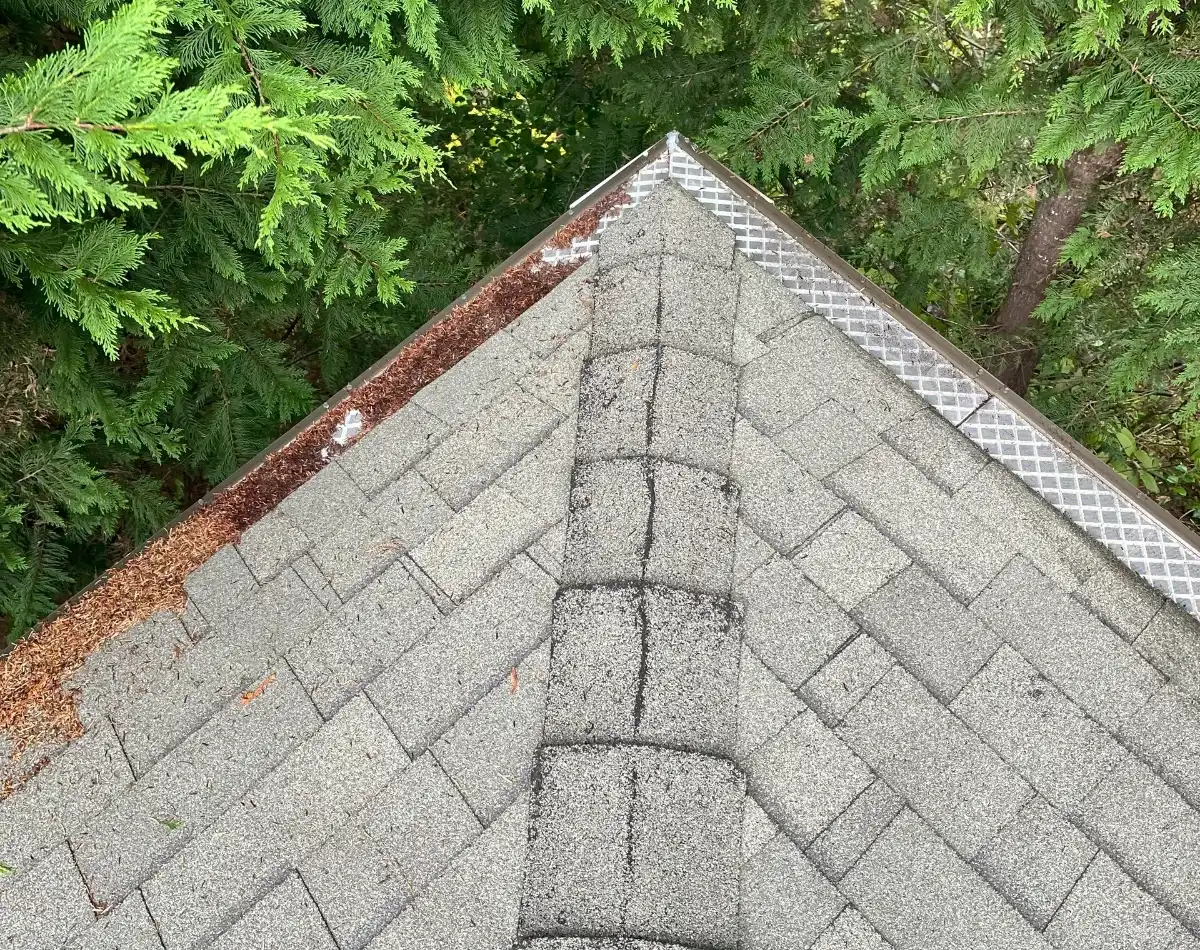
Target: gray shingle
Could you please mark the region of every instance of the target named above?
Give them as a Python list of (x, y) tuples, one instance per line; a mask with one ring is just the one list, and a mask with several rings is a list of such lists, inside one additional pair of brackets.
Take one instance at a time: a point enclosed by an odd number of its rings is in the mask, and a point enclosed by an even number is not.
[(912, 561), (909, 557), (879, 533), (875, 527), (853, 511), (846, 511), (819, 531), (818, 535), (794, 556), (793, 561), (801, 570), (844, 609), (850, 610), (885, 584)]
[(850, 641), (801, 687), (800, 694), (808, 705), (814, 709), (826, 724), (832, 726), (840, 723), (846, 714), (887, 674), (894, 664), (894, 659), (868, 635), (861, 634)]
[(806, 712), (795, 718), (773, 738), (760, 747), (750, 759), (749, 780), (752, 791), (763, 808), (802, 846), (809, 845), (875, 778), (865, 764), (831, 731), (822, 725), (814, 713)]
[(779, 833), (779, 829), (752, 797), (747, 796), (743, 806), (742, 839), (742, 858), (743, 866)]
[(413, 401), (381, 420), (349, 448), (337, 457), (336, 464), (349, 475), (368, 496), (375, 496), (428, 452), (449, 432), (449, 426)]
[(950, 702), (999, 648), (1001, 642), (995, 634), (919, 567), (913, 566), (900, 574), (877, 593), (867, 598), (854, 613), (856, 619), (941, 701)]
[(1136, 947), (1140, 950), (1168, 950), (1182, 929), (1154, 899), (1139, 889), (1111, 858), (1104, 854), (1098, 854), (1046, 929), (1046, 937), (1057, 950), (1117, 950), (1124, 947)]
[(356, 511), (347, 511), (344, 523), (312, 549), (308, 555), (343, 603), (357, 590), (381, 573), (404, 552), (404, 546), (393, 539), (388, 528), (369, 515)]
[(584, 589), (565, 589), (558, 594), (554, 606), (553, 650), (544, 726), (546, 741), (562, 743), (629, 739), (633, 737), (635, 697), (639, 680), (642, 650), (641, 596), (635, 587), (600, 587)]
[(796, 296), (786, 289), (778, 278), (768, 272), (760, 265), (739, 254), (734, 260), (734, 269), (739, 279), (739, 292), (736, 322), (754, 337), (766, 336), (778, 328), (792, 325), (811, 316), (814, 312), (805, 307)]
[(113, 711), (113, 721), (124, 750), (138, 776), (146, 774), (156, 761), (195, 730), (236, 693), (266, 676), (274, 661), (273, 651), (252, 641), (248, 635), (238, 641), (216, 636), (207, 638), (182, 655), (171, 675), (162, 678), (137, 699)]
[(293, 865), (335, 831), (388, 783), (408, 762), (401, 748), (365, 697), (351, 702), (209, 829), (191, 843), (144, 885), (143, 891), (168, 950), (203, 943), (233, 923)]
[(1156, 767), (1167, 781), (1195, 807), (1200, 808), (1200, 707), (1174, 686), (1168, 683), (1122, 729), (1122, 738), (1147, 761)]
[(741, 641), (729, 601), (669, 588), (649, 587), (643, 593), (645, 628), (642, 665), (641, 708), (636, 710), (637, 739), (674, 748), (731, 756), (736, 742)]
[(102, 722), (69, 746), (16, 792), (0, 801), (0, 863), (13, 875), (32, 865), (66, 837), (77, 833), (117, 795), (133, 781), (133, 775), (110, 724)]
[(512, 495), (496, 484), (482, 493), (457, 516), (411, 551), (412, 560), (453, 600), (460, 603), (481, 587), (498, 568), (531, 543), (552, 523), (523, 505)]
[(529, 556), (554, 579), (561, 581), (563, 574), (563, 562), (566, 538), (566, 521), (565, 517), (547, 530), (528, 550)]
[(734, 583), (740, 585), (757, 569), (768, 562), (775, 554), (774, 549), (759, 537), (756, 532), (743, 521), (738, 521), (734, 563)]
[(724, 268), (671, 256), (663, 259), (661, 277), (661, 310), (659, 333), (661, 343), (731, 363), (734, 316), (736, 308), (737, 283), (729, 279), (727, 263)]
[(903, 383), (826, 321), (809, 319), (781, 335), (771, 343), (771, 354), (745, 366), (739, 410), (769, 434), (774, 435), (793, 425), (832, 396), (867, 429), (877, 433), (895, 426), (926, 408), (926, 404)]
[(596, 281), (596, 301), (591, 333), (591, 353), (593, 357), (657, 343), (658, 333), (659, 288), (661, 262), (657, 257), (603, 269)]
[(732, 359), (735, 366), (740, 368), (768, 354), (769, 347), (752, 334), (742, 325), (735, 322), (734, 330)]
[(547, 405), (556, 409), (565, 416), (577, 411), (580, 376), (584, 360), (590, 349), (590, 332), (585, 330), (573, 334), (552, 356), (536, 361), (532, 368), (518, 380), (518, 385)]
[(287, 656), (288, 662), (324, 717), (328, 718), (364, 685), (431, 629), (441, 615), (436, 607), (402, 565), (395, 564), (338, 610), (321, 626), (294, 646)]
[(1164, 603), (1163, 596), (1127, 567), (1111, 556), (1103, 560), (1098, 568), (1074, 591), (1074, 595), (1123, 638), (1132, 642), (1145, 629)]
[(461, 424), (422, 460), (416, 465), (416, 469), (455, 510), (461, 510), (485, 488), (546, 436), (561, 419), (561, 415), (518, 387), (513, 387), (475, 416)]
[(634, 795), (629, 819), (630, 841), (629, 897), (623, 913), (623, 931), (691, 945), (731, 950), (737, 946), (742, 804), (745, 796), (745, 779), (741, 771), (723, 759), (644, 747), (633, 751)]
[(1000, 830), (983, 848), (973, 862), (974, 867), (1037, 929), (1043, 930), (1096, 854), (1098, 849), (1080, 832), (1060, 815), (1043, 799), (1039, 797), (1032, 800), (1012, 822)]
[(299, 871), (342, 950), (357, 950), (366, 944), (449, 865), (452, 859), (478, 836), (482, 828), (432, 754), (426, 752), (377, 795), (352, 822), (333, 835), (323, 846), (300, 865)]
[[(670, 181), (655, 190), (662, 193), (660, 225), (663, 231), (664, 248), (670, 253), (728, 271), (733, 261), (735, 237), (733, 232), (690, 194)], [(728, 273), (721, 278), (728, 281)]]
[(841, 881), (841, 889), (887, 939), (901, 948), (918, 947), (922, 950), (1047, 950), (1049, 944), (991, 889), (912, 812), (905, 809)]
[[(832, 397), (835, 393), (830, 375), (843, 372), (846, 358), (845, 339), (825, 321), (809, 319), (772, 342), (770, 354), (748, 364), (742, 370), (738, 411), (766, 435), (775, 436), (797, 423)], [(861, 359), (861, 354), (853, 353), (849, 359)]]
[(312, 543), (309, 539), (292, 521), (277, 510), (273, 510), (243, 532), (236, 546), (244, 562), (259, 582), (265, 582), (278, 574), (287, 564), (309, 549)]
[(846, 717), (837, 734), (920, 813), (959, 854), (969, 860), (997, 830), (1014, 817), (1032, 794), (1028, 785), (906, 672), (896, 666)]
[(980, 522), (968, 507), (952, 498), (892, 449), (886, 446), (875, 449), (831, 476), (830, 482), (836, 491), (877, 524), (898, 544), (925, 566), (935, 577), (959, 596), (969, 599), (981, 591), (1010, 558), (1012, 551), (998, 539), (990, 523)]
[(386, 529), (391, 539), (399, 543), (401, 550), (409, 550), (417, 546), (454, 516), (454, 511), (417, 472), (407, 472), (385, 487), (365, 509), (372, 518)]
[(1024, 553), (1045, 574), (1068, 591), (1095, 572), (1105, 561), (1102, 551), (1083, 531), (1075, 526), (999, 463), (991, 463), (955, 494), (958, 501), (987, 525), (1008, 548)]
[[(717, 595), (728, 595), (731, 588), (738, 508), (737, 487), (723, 476), (671, 462), (654, 461), (652, 472), (652, 515), (649, 546), (644, 575), (647, 582), (672, 585)], [(630, 579), (622, 572), (617, 579)]]
[(832, 881), (839, 881), (892, 821), (903, 806), (903, 800), (884, 781), (876, 780), (855, 798), (811, 844), (807, 850), (808, 857), (819, 870)]
[(541, 738), (549, 663), (549, 644), (543, 644), (511, 670), (510, 675), (471, 708), (433, 747), (434, 754), (483, 824), (490, 824), (513, 802), (528, 784), (535, 750)]
[(187, 631), (189, 637), (193, 642), (197, 642), (212, 633), (211, 626), (193, 603), (189, 599), (179, 617), (180, 621)]
[(535, 766), (524, 888), (522, 893), (519, 932), (523, 935), (620, 932), (624, 906), (628, 896), (629, 817), (635, 782), (625, 747), (570, 746), (542, 748)]
[(516, 557), (505, 569), (374, 681), (366, 690), (410, 752), (422, 751), (512, 670), (513, 666), (548, 636), (551, 605), (555, 590), (554, 582), (524, 555)]
[(450, 426), (458, 425), (470, 419), (512, 386), (517, 379), (525, 375), (534, 361), (531, 352), (510, 334), (495, 333), (434, 381), (416, 393), (410, 401)]
[(648, 538), (651, 495), (646, 463), (641, 460), (624, 459), (576, 465), (571, 495), (571, 513), (568, 519), (564, 567), (564, 576), (567, 583), (582, 584), (640, 580)]
[(577, 456), (582, 462), (617, 457), (632, 457), (645, 454), (648, 444), (648, 422), (659, 358), (656, 347), (647, 346), (595, 357), (585, 362), (580, 382)]
[(829, 400), (805, 415), (792, 425), (774, 437), (774, 441), (812, 475), (817, 478), (824, 478), (878, 445), (878, 437), (847, 411), (835, 400)]
[(733, 256), (733, 232), (698, 203), (695, 197), (669, 178), (658, 184), (635, 205), (625, 209), (617, 222), (609, 225), (600, 236), (600, 266), (602, 270), (630, 259), (639, 260), (666, 252), (728, 268)]
[(591, 320), (592, 306), (590, 282), (597, 272), (597, 261), (593, 256), (521, 315), (504, 330), (537, 356), (545, 358), (559, 348), (574, 333), (584, 328)]
[(1010, 647), (1004, 646), (952, 704), (952, 709), (993, 748), (1016, 767), (1048, 800), (1062, 808), (1077, 805), (1113, 767), (1125, 757), (1125, 751), (1106, 733)]
[(829, 382), (839, 402), (868, 428), (878, 433), (893, 428), (928, 408), (928, 404), (911, 388), (875, 359), (868, 356), (847, 338), (841, 337), (842, 354), (835, 352), (830, 355), (841, 358), (841, 365), (835, 363), (825, 367), (827, 373), (837, 367), (844, 371), (833, 377)]
[(782, 558), (777, 558), (755, 572), (738, 590), (739, 597), (744, 601), (746, 613), (744, 627), (746, 640), (766, 665), (792, 689), (797, 689), (839, 649), (857, 633), (857, 627), (836, 605)]
[[(307, 554), (263, 586), (257, 600), (244, 604), (242, 612), (226, 629), (217, 631), (225, 641), (228, 649), (241, 649), (260, 656), (281, 654), (291, 647), (303, 634), (319, 625), (329, 613), (320, 597), (312, 592), (307, 579), (302, 579), (297, 569), (311, 560)], [(335, 594), (331, 602), (338, 602)]]
[(614, 936), (601, 937), (539, 937), (522, 939), (513, 946), (518, 950), (684, 950), (680, 945), (654, 940), (645, 940)]
[(329, 580), (309, 554), (304, 554), (294, 562), (287, 573), (299, 578), (306, 587), (326, 611), (335, 610), (342, 604), (341, 598), (331, 585)]
[(210, 624), (222, 626), (228, 618), (241, 612), (245, 602), (254, 600), (258, 589), (258, 583), (233, 545), (226, 544), (185, 579), (184, 585), (189, 601), (197, 607)]
[(728, 269), (733, 261), (734, 234), (676, 183), (668, 179), (660, 183), (634, 206), (626, 208), (619, 220), (601, 232), (599, 262), (602, 271), (620, 263), (660, 255), (665, 251)]
[(62, 843), (49, 852), (34, 866), (8, 883), (0, 880), (0, 946), (13, 950), (57, 950), (94, 922), (94, 913), (86, 890), (66, 844)]
[(1099, 783), (1079, 809), (1079, 819), (1084, 830), (1127, 870), (1136, 881), (1194, 931), (1200, 928), (1200, 816), (1146, 766), (1130, 755)]
[(1018, 556), (996, 579), (971, 608), (1088, 713), (1110, 729), (1117, 729), (1144, 705), (1163, 682), (1158, 673), (1121, 639), (1067, 595), (1058, 590), (1026, 559)]
[(665, 182), (635, 204), (624, 206), (618, 219), (598, 233), (599, 251), (595, 258), (602, 272), (617, 265), (661, 255), (664, 251), (663, 208), (671, 186)]
[(853, 908), (846, 908), (813, 946), (812, 950), (887, 950), (888, 946), (862, 914)]
[(370, 950), (508, 950), (514, 939), (525, 849), (527, 808), (520, 801), (483, 833), (477, 843), (457, 859), (448, 872), (438, 879), (369, 946)]
[(1134, 645), (1156, 668), (1194, 699), (1200, 699), (1200, 627), (1195, 619), (1175, 604), (1165, 604), (1149, 623)]
[(932, 409), (925, 409), (883, 432), (884, 439), (919, 468), (930, 478), (949, 491), (956, 491), (968, 482), (988, 464), (989, 458), (962, 433)]
[(67, 945), (67, 950), (162, 950), (162, 945), (140, 892), (135, 892), (114, 909), (109, 910), (93, 924)]
[(736, 759), (745, 764), (753, 752), (775, 735), (803, 709), (803, 705), (779, 679), (775, 677), (747, 646), (743, 646), (740, 670), (737, 710), (738, 721)]
[(290, 874), (235, 924), (212, 944), (212, 950), (337, 950), (337, 946), (326, 927), (316, 906), (297, 875)]
[(334, 532), (344, 523), (347, 513), (358, 510), (367, 502), (366, 495), (339, 465), (327, 465), (282, 500), (275, 510), (316, 544)]
[(748, 863), (743, 873), (741, 900), (741, 947), (745, 950), (793, 950), (797, 947), (809, 947), (843, 909), (847, 902), (816, 870), (785, 835), (780, 834)]
[(321, 719), (287, 666), (277, 667), (256, 698), (232, 700), (161, 760), (72, 839), (73, 851), (94, 898), (102, 904), (113, 904), (122, 899), (199, 834), (321, 725)]
[(661, 362), (654, 388), (653, 416), (650, 426), (652, 455), (724, 473), (729, 471), (733, 439), (733, 425), (737, 386), (736, 370), (725, 362), (668, 346), (661, 349)]
[(547, 524), (564, 523), (568, 513), (571, 475), (575, 457), (576, 418), (568, 416), (540, 444), (529, 452), (499, 479), (498, 484)]
[(843, 503), (804, 471), (799, 465), (744, 419), (736, 420), (732, 472), (734, 479), (741, 487), (741, 516), (755, 531), (785, 554), (791, 552), (827, 522), (843, 507)]

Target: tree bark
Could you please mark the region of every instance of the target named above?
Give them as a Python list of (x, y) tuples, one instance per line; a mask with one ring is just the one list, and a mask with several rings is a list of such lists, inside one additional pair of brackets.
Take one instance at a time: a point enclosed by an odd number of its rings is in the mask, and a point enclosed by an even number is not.
[(1022, 394), (1026, 391), (1039, 359), (1039, 350), (1030, 333), (1033, 312), (1042, 301), (1053, 278), (1064, 243), (1077, 228), (1098, 184), (1118, 169), (1123, 155), (1123, 145), (1116, 143), (1101, 147), (1093, 147), (1073, 154), (1064, 165), (1065, 184), (1059, 193), (1042, 200), (1037, 206), (1033, 220), (1022, 244), (1005, 301), (993, 318), (992, 329), (1009, 344), (1009, 351), (997, 359), (996, 375), (1009, 387)]

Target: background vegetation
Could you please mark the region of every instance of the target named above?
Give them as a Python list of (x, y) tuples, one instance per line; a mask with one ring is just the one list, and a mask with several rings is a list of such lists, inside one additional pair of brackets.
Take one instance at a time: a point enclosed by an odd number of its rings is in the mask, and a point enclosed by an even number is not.
[(1200, 226), (1194, 194), (1200, 170), (1200, 16), (1175, 2), (1103, 0), (846, 0), (842, 3), (775, 0), (291, 0), (0, 0), (0, 638), (13, 638), (239, 465), (557, 215), (569, 201), (668, 129), (678, 128), (753, 180), (794, 216), (1161, 501), (1195, 523), (1200, 499)]

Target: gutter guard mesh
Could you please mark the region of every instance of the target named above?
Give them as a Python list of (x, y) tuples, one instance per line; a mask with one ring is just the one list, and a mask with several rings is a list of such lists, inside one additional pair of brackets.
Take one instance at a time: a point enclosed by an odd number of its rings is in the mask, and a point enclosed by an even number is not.
[[(1200, 551), (1140, 508), (998, 398), (994, 396), (884, 310), (878, 307), (795, 240), (769, 221), (684, 150), (671, 135), (668, 147), (624, 186), (634, 205), (670, 177), (735, 232), (737, 249), (768, 272), (912, 388), (942, 416), (1021, 479), (1063, 515), (1110, 550), (1123, 563), (1195, 616), (1200, 617)], [(621, 205), (602, 217), (594, 233), (567, 248), (543, 250), (546, 262), (559, 263), (591, 257), (598, 247), (599, 236), (629, 205)]]

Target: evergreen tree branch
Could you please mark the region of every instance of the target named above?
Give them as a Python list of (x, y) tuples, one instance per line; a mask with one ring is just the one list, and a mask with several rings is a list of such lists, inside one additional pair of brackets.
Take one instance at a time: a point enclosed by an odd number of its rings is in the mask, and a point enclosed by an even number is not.
[(1154, 81), (1153, 77), (1145, 74), (1136, 61), (1132, 60), (1118, 47), (1112, 47), (1113, 52), (1148, 89), (1152, 95), (1165, 106), (1175, 117), (1179, 122), (1192, 132), (1200, 133), (1200, 125), (1190, 120), (1180, 111), (1179, 107), (1168, 98)]

